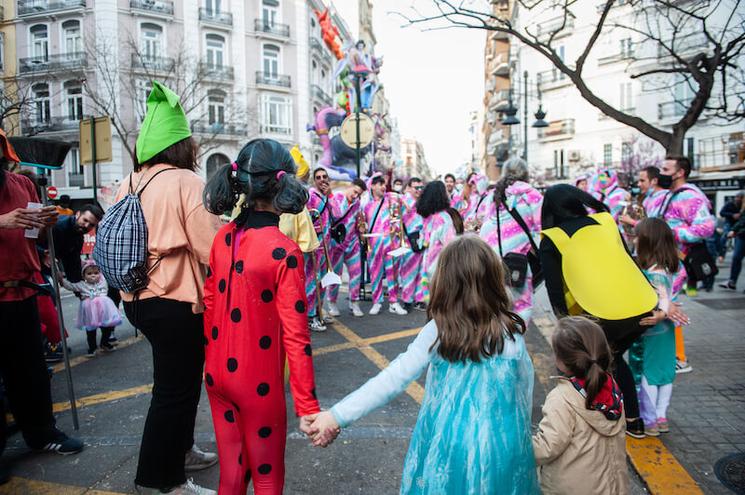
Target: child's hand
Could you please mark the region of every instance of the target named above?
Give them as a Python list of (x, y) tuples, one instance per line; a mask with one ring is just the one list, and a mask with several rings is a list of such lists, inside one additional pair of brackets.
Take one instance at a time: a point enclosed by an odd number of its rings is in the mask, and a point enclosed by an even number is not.
[(664, 320), (668, 316), (665, 312), (659, 309), (653, 310), (653, 316), (649, 316), (644, 318), (640, 320), (640, 325), (645, 326), (652, 326), (656, 325)]
[(312, 429), (311, 425), (318, 415), (319, 414), (313, 414), (300, 417), (299, 425), (299, 429), (310, 438), (313, 434), (316, 433), (316, 430)]
[(669, 310), (668, 316), (676, 325), (681, 326), (687, 325), (690, 323), (690, 319), (680, 308), (680, 303), (673, 303)]
[(323, 411), (317, 415), (311, 427), (315, 432), (313, 435), (313, 444), (316, 446), (326, 447), (334, 441), (340, 432), (340, 428), (333, 414), (329, 411)]

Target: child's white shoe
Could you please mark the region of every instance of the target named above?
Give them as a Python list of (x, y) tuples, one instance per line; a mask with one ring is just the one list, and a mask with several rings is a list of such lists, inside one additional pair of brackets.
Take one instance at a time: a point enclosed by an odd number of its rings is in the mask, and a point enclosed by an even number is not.
[(355, 301), (351, 301), (353, 302), (350, 302), (350, 309), (354, 317), (363, 317), (364, 315), (363, 311), (359, 308), (359, 303)]
[(403, 316), (403, 315), (407, 315), (409, 313), (397, 302), (396, 302), (389, 305), (389, 312), (392, 313)]
[(380, 311), (382, 308), (382, 304), (378, 303), (374, 303), (372, 307), (369, 312), (370, 315), (378, 315)]
[(337, 317), (341, 314), (336, 303), (330, 302), (328, 304), (328, 313), (330, 316)]

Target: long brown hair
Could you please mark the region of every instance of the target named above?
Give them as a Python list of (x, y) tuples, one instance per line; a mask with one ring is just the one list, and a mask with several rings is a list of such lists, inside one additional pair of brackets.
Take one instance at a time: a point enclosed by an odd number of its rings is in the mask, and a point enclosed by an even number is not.
[(585, 390), (587, 394), (585, 404), (587, 409), (592, 409), (592, 403), (599, 392), (605, 384), (612, 361), (610, 348), (602, 328), (596, 323), (587, 318), (579, 316), (572, 316), (559, 319), (558, 327), (552, 338), (552, 345), (555, 355), (574, 376), (585, 380)]
[(677, 272), (679, 264), (678, 252), (674, 236), (672, 231), (665, 221), (658, 218), (646, 218), (637, 224), (636, 228), (637, 240), (637, 262), (642, 269), (648, 269), (654, 265), (656, 265), (671, 274)]
[(515, 313), (511, 311), (512, 302), (504, 283), (504, 272), (500, 260), (491, 248), (477, 236), (465, 235), (454, 240), (444, 248), (439, 257), (435, 274), (431, 282), (431, 298), (427, 317), (435, 320), (438, 330), (439, 354), (449, 362), (480, 361), (482, 357), (488, 358), (503, 352), (505, 336), (514, 340), (514, 333), (523, 334), (526, 328), (524, 321)]

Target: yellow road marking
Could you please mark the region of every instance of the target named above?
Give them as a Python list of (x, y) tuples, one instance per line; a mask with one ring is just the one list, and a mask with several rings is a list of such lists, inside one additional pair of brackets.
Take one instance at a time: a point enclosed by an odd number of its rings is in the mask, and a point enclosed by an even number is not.
[[(346, 339), (368, 359), (376, 365), (381, 370), (385, 368), (389, 365), (389, 361), (381, 354), (370, 346), (369, 339), (364, 339), (342, 323), (337, 320), (332, 326), (336, 331)], [(424, 393), (424, 388), (415, 381), (406, 388), (406, 393), (415, 400), (419, 405), (423, 401)], [(413, 329), (408, 331), (413, 333)]]
[[(111, 391), (92, 395), (81, 398), (76, 401), (77, 407), (80, 408), (92, 406), (112, 401), (131, 397), (144, 394), (150, 393), (152, 389), (153, 384), (147, 384), (126, 389), (115, 391)], [(56, 413), (62, 412), (70, 409), (70, 401), (57, 403), (53, 404), (53, 412)]]
[(663, 494), (674, 493), (678, 495), (694, 495), (703, 494), (703, 492), (687, 471), (683, 468), (672, 454), (658, 438), (647, 437), (643, 439), (627, 438), (627, 452), (636, 471), (643, 478), (651, 494)]
[[(133, 336), (122, 341), (118, 343), (117, 349), (122, 349), (127, 347), (144, 339), (140, 333), (137, 337)], [(79, 365), (92, 359), (88, 357), (83, 355), (84, 356), (79, 356), (70, 360), (70, 366), (71, 368)], [(53, 372), (58, 373), (64, 370), (64, 362), (60, 362), (53, 366)]]
[(27, 479), (22, 478), (12, 477), (7, 484), (0, 487), (0, 494), (7, 495), (124, 495), (117, 492), (104, 491), (87, 488)]
[(353, 342), (349, 341), (344, 343), (322, 347), (313, 351), (313, 356), (318, 356), (326, 354), (355, 348), (361, 345), (368, 345), (375, 344), (408, 337), (418, 334), (421, 329), (420, 327), (386, 334)]

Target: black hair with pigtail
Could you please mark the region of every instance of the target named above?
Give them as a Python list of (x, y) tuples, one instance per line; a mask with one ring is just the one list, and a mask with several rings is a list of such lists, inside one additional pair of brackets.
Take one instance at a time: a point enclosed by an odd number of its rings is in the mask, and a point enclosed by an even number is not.
[(249, 210), (253, 208), (257, 200), (269, 201), (278, 212), (295, 214), (301, 212), (308, 200), (308, 192), (300, 181), (295, 177), (296, 165), (289, 151), (278, 142), (270, 139), (254, 139), (245, 145), (234, 162), (218, 170), (205, 186), (203, 198), (206, 209), (214, 214), (230, 213), (235, 207), (242, 193), (245, 197), (241, 213), (235, 220), (238, 225), (245, 223)]

